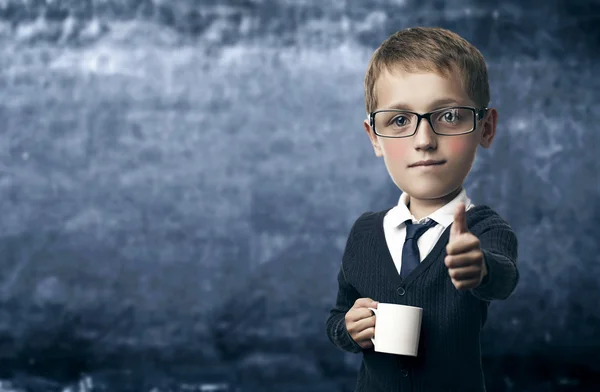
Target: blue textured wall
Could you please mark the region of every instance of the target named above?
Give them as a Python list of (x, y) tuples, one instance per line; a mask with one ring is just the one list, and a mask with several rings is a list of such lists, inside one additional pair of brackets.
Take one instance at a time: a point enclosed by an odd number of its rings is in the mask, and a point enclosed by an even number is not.
[(362, 82), (369, 57), (379, 43), (397, 29), (417, 25), (437, 25), (453, 29), (478, 46), (488, 59), (494, 107), (499, 109), (499, 125), (492, 149), (481, 151), (466, 186), (474, 203), (491, 205), (512, 224), (519, 237), (521, 282), (511, 299), (493, 304), (482, 341), (489, 391), (583, 391), (600, 389), (600, 317), (598, 313), (600, 190), (598, 112), (600, 80), (597, 76), (600, 11), (599, 1), (506, 1), (500, 2), (412, 0), (335, 1), (216, 0), (43, 1), (6, 0), (0, 3), (0, 381), (0, 391), (61, 389), (128, 391), (351, 391), (359, 357), (336, 350), (325, 336), (324, 322), (335, 297), (335, 278), (348, 230), (361, 212), (389, 207), (399, 196), (381, 161), (375, 158), (361, 124), (364, 114)]

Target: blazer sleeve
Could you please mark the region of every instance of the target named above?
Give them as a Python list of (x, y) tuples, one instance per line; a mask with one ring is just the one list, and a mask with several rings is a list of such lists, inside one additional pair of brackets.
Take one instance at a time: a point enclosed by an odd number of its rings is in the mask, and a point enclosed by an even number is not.
[(504, 223), (499, 223), (489, 228), (479, 235), (480, 245), (487, 268), (487, 275), (479, 286), (471, 290), (476, 297), (484, 301), (501, 300), (508, 298), (513, 292), (517, 285), (519, 280), (519, 272), (517, 267), (518, 245), (518, 241), (515, 234), (508, 224)]
[[(349, 235), (346, 245), (337, 277), (337, 282), (338, 288), (336, 301), (334, 307), (330, 310), (330, 314), (326, 322), (326, 330), (329, 340), (338, 347), (345, 351), (353, 353), (361, 353), (362, 347), (352, 339), (346, 328), (345, 315), (355, 302), (361, 296), (358, 292), (348, 281), (344, 272), (344, 266), (353, 261), (354, 249), (356, 245), (356, 222)], [(357, 222), (363, 217), (361, 215)]]

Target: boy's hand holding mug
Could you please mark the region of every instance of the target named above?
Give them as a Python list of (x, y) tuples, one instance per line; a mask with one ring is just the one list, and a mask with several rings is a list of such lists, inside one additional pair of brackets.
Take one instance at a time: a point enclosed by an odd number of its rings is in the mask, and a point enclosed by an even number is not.
[(373, 347), (372, 338), (374, 337), (375, 325), (375, 317), (369, 308), (377, 308), (377, 302), (369, 298), (358, 298), (355, 302), (352, 308), (345, 314), (345, 320), (346, 328), (352, 339), (364, 349), (367, 349)]
[(479, 286), (484, 278), (487, 274), (487, 270), (482, 251), (481, 252), (479, 239), (468, 230), (466, 220), (465, 204), (460, 202), (455, 211), (454, 218), (454, 222), (451, 229), (449, 241), (446, 249), (448, 254), (445, 259), (445, 263), (454, 286), (459, 290), (473, 289)]

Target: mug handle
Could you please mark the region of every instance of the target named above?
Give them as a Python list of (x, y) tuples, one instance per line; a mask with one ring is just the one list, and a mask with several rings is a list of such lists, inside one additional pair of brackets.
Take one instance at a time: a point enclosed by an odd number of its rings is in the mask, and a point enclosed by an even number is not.
[[(377, 309), (373, 308), (367, 308), (372, 311), (372, 312), (375, 316), (376, 318), (377, 316)], [(373, 344), (374, 346), (375, 344), (375, 335), (371, 340)]]

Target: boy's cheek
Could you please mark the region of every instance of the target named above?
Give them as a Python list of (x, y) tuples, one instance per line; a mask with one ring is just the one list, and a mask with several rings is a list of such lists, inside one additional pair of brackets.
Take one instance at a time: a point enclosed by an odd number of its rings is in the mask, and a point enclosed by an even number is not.
[(445, 147), (447, 157), (451, 158), (455, 163), (462, 162), (466, 165), (471, 165), (474, 159), (477, 148), (477, 143), (474, 139), (466, 137), (464, 138), (460, 137), (456, 137), (449, 140), (448, 139)]
[(472, 143), (470, 139), (466, 138), (459, 137), (455, 137), (450, 139), (447, 144), (449, 153), (454, 156), (459, 156), (464, 154), (472, 148)]
[(384, 154), (388, 162), (399, 162), (405, 159), (410, 148), (410, 146), (402, 140), (398, 139), (389, 139), (380, 142), (381, 147)]

